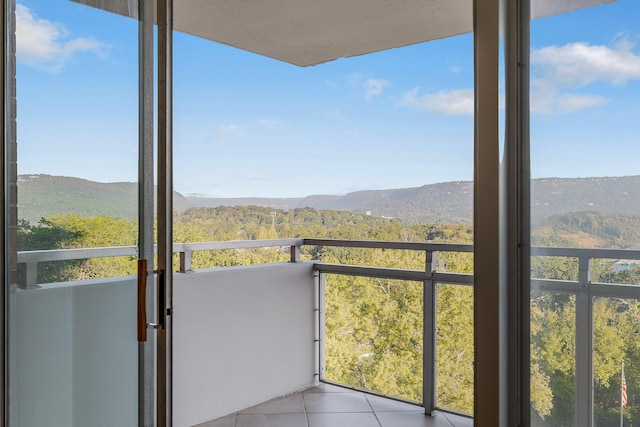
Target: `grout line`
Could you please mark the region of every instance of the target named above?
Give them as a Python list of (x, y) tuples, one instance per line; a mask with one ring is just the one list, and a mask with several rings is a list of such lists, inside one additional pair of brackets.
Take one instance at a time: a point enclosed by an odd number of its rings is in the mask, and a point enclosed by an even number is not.
[(440, 412), (448, 423), (449, 423), (451, 427), (455, 427), (455, 426), (452, 421), (448, 418), (446, 414), (442, 412)]
[(364, 396), (367, 402), (370, 407), (373, 414), (380, 427), (382, 427), (382, 424), (377, 415), (378, 415), (370, 402), (366, 393), (363, 393)]
[(309, 422), (307, 410), (306, 405), (306, 401), (305, 397), (304, 392), (300, 392), (301, 395), (303, 400), (303, 403), (305, 418), (307, 426), (308, 427), (309, 427)]

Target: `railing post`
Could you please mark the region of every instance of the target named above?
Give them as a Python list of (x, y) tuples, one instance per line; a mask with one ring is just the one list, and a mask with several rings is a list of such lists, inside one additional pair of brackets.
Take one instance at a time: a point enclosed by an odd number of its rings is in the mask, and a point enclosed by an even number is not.
[(290, 261), (291, 263), (295, 263), (299, 262), (300, 258), (300, 245), (291, 245), (290, 248)]
[(192, 270), (192, 252), (190, 251), (180, 251), (179, 254), (180, 261), (179, 272), (184, 273)]
[(319, 303), (318, 307), (319, 329), (319, 380), (321, 381), (325, 379), (326, 369), (326, 304), (326, 274), (319, 272)]
[(321, 328), (320, 323), (321, 323), (320, 304), (320, 272), (316, 270), (313, 271), (314, 283), (314, 323), (315, 321), (314, 330), (314, 341), (315, 361), (314, 374), (318, 383), (321, 379), (320, 370), (321, 365), (320, 360), (321, 337), (320, 332)]
[(24, 289), (29, 289), (38, 288), (38, 262), (25, 262), (26, 267), (24, 271), (25, 271), (25, 278)]
[(593, 426), (593, 420), (593, 309), (592, 296), (590, 291), (591, 273), (591, 259), (585, 256), (579, 256), (579, 290), (576, 296), (576, 374), (575, 378), (576, 396), (576, 426)]
[(426, 252), (426, 263), (425, 268), (426, 278), (423, 283), (423, 376), (422, 380), (423, 384), (423, 404), (426, 416), (432, 414), (435, 401), (435, 350), (436, 340), (435, 327), (436, 301), (435, 284), (433, 280), (433, 273), (435, 270), (435, 252), (428, 250)]

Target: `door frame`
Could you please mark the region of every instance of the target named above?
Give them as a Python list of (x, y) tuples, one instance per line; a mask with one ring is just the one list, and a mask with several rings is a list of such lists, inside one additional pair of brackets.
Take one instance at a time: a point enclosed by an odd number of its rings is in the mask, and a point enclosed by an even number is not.
[[(153, 2), (138, 0), (138, 59), (139, 81), (138, 87), (139, 111), (138, 186), (138, 259), (146, 260), (147, 272), (137, 272), (146, 278), (154, 276), (154, 261), (155, 251), (154, 240), (155, 210), (154, 201), (155, 197), (154, 166), (154, 134), (155, 130), (154, 113), (154, 29), (155, 18)], [(147, 334), (148, 339), (138, 344), (138, 427), (155, 426), (157, 402), (155, 390), (156, 360), (156, 340), (154, 334)], [(145, 289), (144, 307), (145, 313), (154, 313), (157, 306), (155, 286), (150, 286)]]
[(157, 387), (157, 427), (172, 426), (172, 350), (173, 346), (172, 329), (172, 321), (173, 272), (172, 267), (173, 241), (172, 217), (173, 213), (173, 57), (173, 0), (157, 0), (158, 50), (157, 58), (158, 64), (158, 135), (157, 142), (158, 150), (157, 181), (158, 261), (157, 287), (158, 295), (158, 325), (156, 329), (157, 351), (157, 371), (156, 375)]
[[(138, 34), (139, 104), (138, 218), (139, 222), (138, 247), (139, 258), (153, 261), (155, 256), (154, 239), (154, 196), (157, 201), (158, 240), (157, 269), (151, 261), (145, 275), (156, 277), (158, 287), (151, 286), (147, 288), (146, 308), (148, 313), (157, 313), (157, 325), (148, 325), (156, 330), (156, 334), (150, 334), (151, 339), (138, 345), (138, 426), (171, 426), (171, 359), (172, 340), (170, 330), (172, 283), (172, 161), (172, 0), (158, 0), (155, 8), (154, 2), (138, 0), (139, 30)], [(17, 284), (17, 163), (15, 105), (16, 88), (15, 25), (15, 0), (4, 0), (0, 13), (0, 29), (1, 33), (0, 54), (3, 65), (0, 77), (0, 92), (2, 96), (2, 118), (0, 122), (4, 145), (0, 151), (0, 187), (2, 191), (2, 206), (0, 210), (0, 255), (3, 261), (0, 265), (0, 275), (4, 288), (0, 295), (0, 337), (3, 347), (0, 357), (0, 384), (0, 419), (3, 425), (9, 425), (10, 392), (8, 378), (9, 324), (7, 304), (9, 290)], [(158, 121), (154, 122), (154, 25), (159, 22), (157, 37), (157, 57)], [(158, 183), (154, 188), (154, 124), (158, 127), (157, 149), (158, 157), (157, 171)]]

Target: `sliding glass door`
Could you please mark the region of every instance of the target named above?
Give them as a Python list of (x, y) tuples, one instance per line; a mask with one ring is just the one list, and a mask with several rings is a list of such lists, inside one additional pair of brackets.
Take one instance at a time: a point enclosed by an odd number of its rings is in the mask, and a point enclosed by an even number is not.
[(4, 221), (6, 340), (6, 419), (9, 426), (109, 426), (162, 425), (164, 417), (156, 415), (156, 356), (165, 352), (155, 347), (156, 334), (146, 323), (157, 323), (154, 248), (154, 195), (153, 10), (140, 8), (136, 0), (126, 2), (49, 0), (9, 1), (5, 1), (4, 131)]
[[(621, 0), (613, 2), (580, 2), (584, 5), (605, 3), (564, 14), (536, 19), (531, 22), (531, 228), (532, 252), (531, 256), (531, 426), (631, 426), (640, 422), (640, 402), (637, 398), (640, 375), (638, 316), (640, 309), (640, 230), (639, 157), (637, 147), (640, 131), (638, 120), (640, 89), (640, 51), (638, 45), (640, 6), (635, 0)], [(534, 17), (542, 11), (533, 7)]]

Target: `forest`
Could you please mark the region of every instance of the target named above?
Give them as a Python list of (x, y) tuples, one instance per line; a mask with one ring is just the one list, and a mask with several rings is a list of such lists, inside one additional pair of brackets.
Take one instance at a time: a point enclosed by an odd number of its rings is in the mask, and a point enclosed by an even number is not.
[[(330, 275), (326, 279), (326, 347), (327, 379), (415, 401), (422, 400), (422, 282), (417, 282)], [(473, 228), (464, 224), (409, 224), (398, 220), (339, 211), (305, 208), (278, 210), (254, 206), (239, 207), (193, 208), (174, 214), (174, 243), (186, 242), (303, 237), (370, 240), (473, 243)], [(536, 426), (573, 426), (575, 393), (575, 297), (568, 293), (540, 293), (531, 296), (531, 392), (532, 424)], [(595, 421), (598, 426), (619, 426), (621, 363), (624, 358), (629, 400), (625, 413), (625, 426), (640, 426), (640, 403), (635, 396), (640, 390), (640, 302), (628, 299), (595, 298), (593, 302), (594, 319), (593, 342)], [(473, 286), (437, 284), (436, 338), (436, 406), (469, 414), (473, 411)], [(19, 222), (19, 251), (135, 245), (138, 226), (134, 220), (112, 216), (82, 216), (74, 214), (61, 214), (43, 218), (36, 225), (24, 220)], [(541, 246), (625, 248), (640, 243), (640, 217), (634, 216), (581, 212), (550, 217), (531, 231), (533, 244)], [(420, 270), (424, 268), (424, 254), (410, 251), (317, 247), (303, 247), (302, 258), (327, 262)], [(135, 258), (119, 257), (48, 263), (40, 263), (38, 276), (41, 283), (135, 274)], [(289, 255), (276, 248), (199, 252), (194, 254), (193, 269), (288, 261)], [(532, 259), (532, 277), (576, 280), (578, 272), (576, 259), (540, 257)], [(609, 283), (640, 284), (640, 268), (636, 265), (621, 270), (604, 262), (594, 266), (594, 280)], [(472, 254), (444, 254), (437, 259), (437, 271), (473, 273)]]

